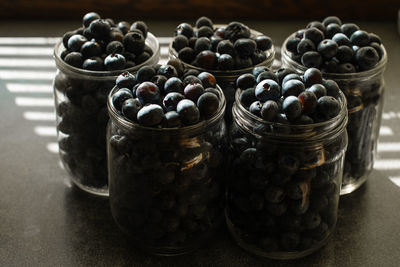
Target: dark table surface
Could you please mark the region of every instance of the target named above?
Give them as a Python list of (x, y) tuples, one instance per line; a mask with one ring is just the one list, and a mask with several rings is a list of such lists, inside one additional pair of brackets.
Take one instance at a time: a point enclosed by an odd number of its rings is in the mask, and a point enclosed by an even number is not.
[[(400, 90), (400, 41), (396, 23), (385, 23), (359, 22), (360, 27), (381, 35), (388, 52), (389, 58), (385, 74), (386, 86), (386, 96), (376, 164), (366, 184), (353, 193), (340, 199), (339, 217), (336, 230), (326, 246), (317, 252), (302, 259), (287, 261), (276, 261), (258, 258), (246, 253), (233, 242), (226, 229), (222, 229), (211, 243), (189, 255), (174, 257), (162, 257), (152, 256), (135, 249), (115, 225), (111, 216), (107, 199), (90, 196), (72, 186), (65, 171), (60, 167), (58, 155), (51, 84), (56, 69), (51, 55), (56, 38), (36, 38), (61, 36), (65, 31), (79, 27), (79, 22), (26, 22), (1, 22), (0, 27), (0, 154), (0, 266), (339, 266), (400, 266), (400, 260), (400, 129)], [(270, 35), (278, 46), (287, 35), (306, 24), (306, 22), (263, 22), (247, 21), (250, 27)], [(150, 30), (157, 36), (170, 36), (179, 21), (148, 22)], [(168, 38), (161, 38), (162, 56), (165, 61)]]

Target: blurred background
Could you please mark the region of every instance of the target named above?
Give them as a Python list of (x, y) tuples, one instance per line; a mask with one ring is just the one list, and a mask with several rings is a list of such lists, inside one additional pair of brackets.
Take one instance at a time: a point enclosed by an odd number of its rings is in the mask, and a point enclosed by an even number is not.
[(237, 0), (233, 1), (225, 0), (191, 0), (187, 1), (171, 0), (94, 0), (61, 0), (57, 1), (49, 0), (0, 0), (0, 20), (15, 20), (44, 19), (53, 20), (80, 19), (88, 10), (97, 12), (103, 16), (118, 19), (140, 18), (145, 19), (194, 19), (202, 15), (206, 15), (213, 19), (252, 19), (275, 20), (311, 19), (322, 18), (333, 14), (344, 19), (371, 20), (395, 20), (397, 16), (397, 11), (400, 7), (400, 0), (362, 0), (341, 0), (331, 1), (309, 0), (269, 0), (265, 1), (255, 0)]

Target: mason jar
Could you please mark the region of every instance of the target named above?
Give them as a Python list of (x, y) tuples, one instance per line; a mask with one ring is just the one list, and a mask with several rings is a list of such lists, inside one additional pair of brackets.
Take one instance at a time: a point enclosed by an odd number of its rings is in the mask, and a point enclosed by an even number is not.
[[(60, 157), (64, 167), (70, 175), (72, 182), (83, 190), (96, 195), (108, 196), (107, 166), (106, 153), (106, 127), (108, 120), (107, 104), (106, 106), (108, 93), (114, 87), (116, 78), (122, 71), (93, 71), (76, 68), (64, 62), (61, 58), (61, 54), (65, 49), (61, 40), (55, 45), (54, 54), (57, 70), (53, 84), (53, 90), (55, 101), (58, 140)], [(160, 57), (159, 44), (155, 36), (148, 32), (148, 36), (145, 42), (153, 51), (153, 55), (146, 62), (126, 70), (132, 72), (144, 65), (152, 65), (157, 63)]]
[[(324, 78), (334, 80), (346, 96), (349, 120), (347, 128), (348, 136), (348, 146), (345, 159), (343, 179), (341, 194), (347, 194), (352, 192), (361, 186), (367, 179), (369, 174), (372, 170), (377, 151), (377, 146), (381, 121), (384, 98), (384, 79), (383, 75), (387, 61), (387, 56), (386, 51), (382, 45), (383, 54), (381, 59), (375, 67), (369, 70), (353, 73), (326, 73), (322, 72)], [(290, 53), (286, 48), (286, 43), (293, 35), (287, 38), (282, 46), (282, 63), (283, 67), (291, 68), (302, 75), (307, 68), (290, 58)]]
[(111, 97), (118, 88), (112, 90), (107, 104), (110, 117), (107, 133), (107, 137), (110, 202), (112, 214), (118, 226), (132, 239), (133, 245), (152, 254), (161, 255), (177, 255), (189, 252), (208, 241), (223, 222), (224, 196), (225, 189), (224, 184), (226, 141), (226, 128), (223, 116), (226, 105), (222, 91), (218, 86), (220, 104), (215, 115), (194, 125), (177, 128), (161, 128), (145, 127), (127, 120), (114, 108)]
[[(227, 104), (227, 111), (225, 115), (226, 123), (227, 121), (228, 126), (232, 120), (232, 116), (231, 111), (235, 96), (236, 86), (235, 82), (240, 75), (247, 73), (251, 73), (254, 68), (260, 66), (264, 66), (268, 68), (272, 67), (275, 57), (275, 51), (273, 44), (269, 50), (265, 51), (266, 55), (266, 59), (262, 62), (256, 65), (246, 68), (226, 71), (220, 70), (204, 69), (181, 61), (185, 68), (186, 69), (193, 69), (197, 70), (201, 72), (205, 71), (210, 73), (214, 75), (217, 81), (217, 82), (224, 92)], [(172, 41), (169, 45), (169, 58), (172, 58), (180, 60), (178, 57), (178, 53), (172, 46)], [(251, 37), (255, 37), (263, 34), (263, 33), (250, 29)], [(215, 28), (223, 27), (228, 25), (214, 24)]]
[(347, 144), (346, 124), (348, 119), (345, 96), (340, 92), (339, 100), (341, 108), (337, 116), (325, 122), (303, 125), (294, 125), (268, 122), (249, 112), (239, 101), (240, 91), (238, 90), (233, 108), (233, 122), (229, 135), (230, 154), (232, 155), (227, 197), (226, 220), (230, 233), (240, 246), (251, 253), (264, 257), (276, 259), (292, 259), (305, 256), (317, 250), (325, 244), (335, 228), (338, 215), (338, 204), (345, 151)]

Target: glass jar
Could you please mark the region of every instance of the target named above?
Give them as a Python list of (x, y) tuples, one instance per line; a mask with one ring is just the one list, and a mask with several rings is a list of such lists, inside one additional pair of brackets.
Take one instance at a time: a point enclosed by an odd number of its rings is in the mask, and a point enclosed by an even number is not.
[[(227, 104), (227, 111), (229, 111), (225, 113), (225, 119), (228, 125), (232, 122), (232, 116), (231, 111), (235, 96), (236, 86), (236, 81), (239, 76), (246, 73), (251, 73), (254, 68), (258, 66), (265, 66), (271, 68), (275, 58), (275, 50), (273, 45), (269, 50), (265, 51), (266, 55), (266, 59), (262, 62), (254, 66), (247, 68), (235, 70), (226, 71), (206, 69), (200, 68), (190, 64), (181, 61), (185, 68), (186, 69), (195, 69), (201, 72), (205, 71), (213, 74), (216, 78), (217, 82), (224, 92)], [(169, 45), (169, 58), (173, 58), (179, 60), (177, 51), (172, 47), (172, 41)], [(263, 33), (250, 29), (251, 37), (263, 35)], [(215, 24), (215, 28), (223, 27), (228, 25)]]
[(223, 215), (225, 190), (224, 185), (226, 138), (226, 128), (223, 116), (226, 105), (222, 90), (218, 87), (221, 103), (217, 112), (212, 118), (200, 122), (194, 125), (180, 128), (158, 128), (144, 127), (124, 119), (112, 105), (111, 96), (116, 89), (111, 92), (108, 103), (108, 110), (111, 119), (107, 130), (110, 203), (112, 214), (119, 227), (132, 238), (135, 246), (156, 255), (177, 255), (189, 252), (201, 245), (212, 237), (215, 231), (223, 222)]
[[(65, 49), (60, 40), (56, 45), (54, 50), (54, 54), (57, 70), (53, 84), (53, 91), (55, 100), (58, 140), (60, 157), (64, 167), (68, 172), (74, 184), (85, 191), (97, 195), (108, 196), (107, 166), (106, 153), (106, 127), (108, 119), (107, 105), (106, 104), (108, 94), (115, 85), (115, 81), (117, 77), (123, 71), (92, 71), (76, 68), (64, 62), (61, 58), (61, 54)], [(145, 44), (152, 49), (153, 53), (152, 57), (145, 62), (132, 68), (125, 70), (133, 72), (144, 65), (152, 65), (157, 63), (160, 57), (159, 43), (155, 36), (149, 33)]]
[(295, 125), (267, 122), (247, 111), (239, 102), (240, 90), (238, 90), (232, 111), (233, 115), (233, 122), (229, 135), (230, 153), (233, 157), (231, 161), (231, 174), (228, 186), (226, 217), (228, 227), (233, 237), (242, 248), (256, 255), (276, 259), (290, 259), (302, 257), (312, 253), (324, 245), (333, 231), (337, 220), (339, 195), (342, 178), (343, 163), (347, 141), (346, 127), (347, 117), (346, 101), (342, 92), (339, 98), (341, 110), (337, 116), (325, 122), (303, 125)]
[[(382, 46), (384, 52), (380, 61), (374, 68), (369, 70), (355, 73), (326, 73), (322, 72), (324, 78), (334, 80), (339, 86), (347, 98), (347, 105), (349, 116), (349, 120), (347, 128), (348, 136), (348, 146), (345, 159), (343, 182), (341, 190), (341, 195), (353, 192), (366, 181), (369, 174), (372, 171), (375, 157), (377, 152), (377, 146), (381, 121), (384, 97), (384, 79), (383, 75), (387, 61), (386, 49)], [(307, 68), (301, 65), (290, 58), (290, 53), (286, 48), (286, 43), (293, 35), (287, 38), (282, 46), (282, 63), (283, 67), (292, 68), (297, 72), (303, 74)]]

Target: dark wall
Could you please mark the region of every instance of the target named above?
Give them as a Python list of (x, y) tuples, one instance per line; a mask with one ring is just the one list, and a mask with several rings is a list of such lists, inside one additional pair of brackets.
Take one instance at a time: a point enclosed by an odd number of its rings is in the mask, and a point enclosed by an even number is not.
[(261, 19), (265, 20), (310, 19), (320, 19), (329, 15), (336, 15), (344, 19), (383, 20), (395, 20), (400, 6), (400, 0), (338, 0), (334, 1), (320, 0), (271, 0), (267, 1), (257, 0), (218, 0), (191, 0), (187, 1), (169, 0), (152, 0), (148, 1), (140, 0), (61, 0), (57, 1), (51, 0), (0, 0), (0, 19), (77, 19), (89, 11), (95, 11), (106, 17), (133, 19), (194, 19), (201, 15), (206, 15), (213, 19)]

